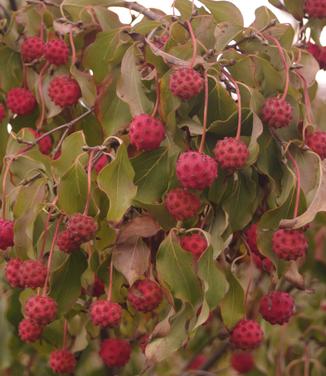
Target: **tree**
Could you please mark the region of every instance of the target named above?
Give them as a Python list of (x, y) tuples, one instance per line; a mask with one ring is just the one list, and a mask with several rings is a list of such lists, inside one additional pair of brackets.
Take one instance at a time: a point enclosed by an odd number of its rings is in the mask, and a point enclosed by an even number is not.
[[(292, 14), (298, 25), (280, 24), (269, 8), (258, 8), (253, 24), (244, 28), (242, 15), (232, 2), (201, 0), (201, 8), (186, 0), (174, 1), (180, 16), (167, 15), (132, 2), (109, 0), (25, 0), (14, 13), (2, 6), (0, 58), (0, 132), (2, 217), (0, 221), (0, 242), (3, 276), (1, 314), (1, 368), (4, 375), (47, 375), (62, 373), (87, 376), (110, 375), (233, 375), (237, 371), (254, 375), (325, 375), (325, 225), (326, 143), (324, 103), (317, 96), (316, 72), (325, 66), (325, 49), (318, 40), (326, 19), (326, 1), (305, 0), (269, 1), (275, 6)], [(136, 24), (124, 25), (110, 7), (127, 7), (145, 16)]]

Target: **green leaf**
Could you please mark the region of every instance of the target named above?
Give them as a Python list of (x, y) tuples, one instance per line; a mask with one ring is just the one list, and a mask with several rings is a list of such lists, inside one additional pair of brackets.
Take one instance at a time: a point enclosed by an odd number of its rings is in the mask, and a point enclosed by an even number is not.
[(85, 72), (82, 72), (79, 70), (74, 66), (72, 66), (70, 70), (72, 76), (75, 78), (79, 85), (82, 93), (82, 98), (85, 103), (88, 107), (92, 107), (94, 105), (97, 93), (96, 86), (93, 77), (89, 74)]
[(165, 207), (166, 206), (162, 203), (156, 204), (157, 203), (151, 204), (144, 203), (142, 202), (134, 201), (133, 205), (137, 206), (135, 207), (140, 207), (148, 211), (159, 223), (165, 231), (167, 231), (174, 227), (176, 223), (175, 219), (171, 216)]
[(132, 201), (135, 197), (137, 192), (137, 188), (133, 182), (135, 175), (134, 171), (128, 157), (126, 146), (123, 143), (119, 148), (115, 159), (101, 171), (97, 179), (100, 189), (104, 191), (110, 200), (110, 206), (107, 215), (107, 219), (116, 222), (120, 221), (125, 213), (132, 204)]
[(131, 113), (133, 116), (144, 113), (151, 113), (153, 106), (152, 102), (148, 99), (145, 93), (145, 89), (142, 83), (141, 76), (137, 66), (137, 58), (136, 54), (139, 53), (138, 49), (134, 46), (129, 47), (125, 54), (122, 60), (121, 67), (121, 76), (119, 82), (118, 81), (117, 93), (120, 99), (128, 104), (130, 108)]
[(169, 235), (161, 244), (157, 254), (156, 263), (159, 279), (162, 283), (168, 287), (174, 297), (183, 301), (184, 302), (188, 302), (194, 306), (199, 301), (201, 294), (201, 290), (199, 285), (199, 281), (194, 271), (193, 264), (193, 258), (191, 254), (182, 249), (171, 230)]
[(70, 310), (76, 301), (79, 297), (81, 292), (81, 277), (82, 273), (86, 270), (87, 266), (87, 260), (85, 256), (82, 252), (76, 251), (69, 256), (64, 264), (58, 269), (53, 272), (51, 277), (50, 286), (50, 295), (57, 301), (59, 313), (64, 313)]
[(272, 20), (276, 20), (277, 19), (273, 12), (268, 8), (264, 6), (260, 7), (255, 10), (255, 21), (250, 25), (256, 29), (260, 30), (271, 24)]
[(0, 46), (0, 62), (1, 60), (0, 69), (0, 77), (1, 89), (6, 92), (10, 89), (14, 87), (21, 87), (22, 78), (21, 57), (19, 53), (5, 46)]
[(191, 17), (192, 13), (192, 2), (188, 0), (176, 0), (174, 3), (175, 8), (178, 9), (181, 15), (184, 19), (188, 19)]
[(201, 4), (202, 3), (210, 10), (214, 17), (217, 23), (226, 21), (243, 27), (243, 18), (241, 13), (239, 9), (233, 4), (229, 2), (225, 1), (221, 1), (205, 0), (201, 0)]
[(252, 132), (248, 149), (250, 153), (250, 154), (249, 158), (247, 162), (247, 165), (252, 165), (257, 159), (259, 155), (260, 148), (258, 142), (257, 143), (258, 138), (262, 135), (263, 131), (263, 126), (262, 122), (258, 116), (254, 113), (253, 116), (253, 123)]
[(218, 51), (223, 51), (223, 50), (231, 41), (236, 39), (240, 33), (242, 33), (243, 29), (242, 27), (231, 22), (222, 22), (217, 25), (214, 32), (215, 39), (216, 41), (215, 46), (215, 50)]

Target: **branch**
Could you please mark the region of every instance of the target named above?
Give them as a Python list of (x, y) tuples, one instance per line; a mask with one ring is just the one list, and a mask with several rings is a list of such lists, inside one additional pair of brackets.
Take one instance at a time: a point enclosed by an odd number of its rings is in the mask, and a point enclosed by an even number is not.
[(114, 5), (114, 6), (130, 8), (128, 9), (133, 10), (142, 14), (150, 19), (155, 20), (161, 20), (163, 16), (160, 15), (135, 2), (121, 1), (121, 3), (115, 4)]
[(221, 345), (212, 355), (201, 368), (201, 370), (206, 371), (207, 371), (212, 367), (214, 366), (217, 361), (221, 358), (228, 349), (229, 347), (229, 343), (225, 343)]

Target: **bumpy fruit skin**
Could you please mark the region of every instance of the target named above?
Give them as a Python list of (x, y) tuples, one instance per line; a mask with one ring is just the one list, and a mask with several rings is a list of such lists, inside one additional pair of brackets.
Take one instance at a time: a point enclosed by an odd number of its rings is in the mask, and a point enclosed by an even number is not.
[(181, 221), (192, 217), (198, 214), (201, 205), (200, 201), (198, 197), (192, 193), (187, 191), (182, 188), (176, 188), (169, 191), (165, 197), (165, 201), (164, 202), (166, 207), (168, 211), (176, 220)]
[(157, 308), (161, 302), (163, 298), (163, 293), (161, 289), (158, 284), (151, 280), (147, 279), (137, 280), (129, 289), (127, 298), (132, 307), (138, 311), (146, 313), (146, 312), (150, 312)]
[(202, 190), (212, 185), (212, 184), (218, 175), (217, 168), (217, 164), (215, 160), (206, 154), (195, 151), (188, 151), (181, 154), (177, 162), (176, 169), (176, 174), (178, 179), (184, 188)]
[(227, 137), (222, 140), (218, 141), (214, 149), (214, 154), (216, 159), (218, 163), (223, 169), (230, 170), (234, 170), (241, 169), (246, 163), (249, 156), (249, 151), (247, 145), (242, 141), (231, 137)]
[(231, 358), (231, 365), (234, 370), (241, 374), (245, 374), (251, 371), (254, 367), (254, 362), (253, 355), (249, 352), (233, 352)]
[(34, 322), (28, 319), (23, 319), (20, 323), (18, 328), (19, 336), (22, 341), (27, 343), (31, 343), (36, 341), (41, 337), (43, 329), (41, 326)]
[(305, 13), (311, 18), (325, 18), (326, 16), (326, 1), (324, 0), (305, 0), (304, 9)]
[(110, 338), (102, 341), (100, 349), (99, 354), (105, 364), (109, 367), (122, 367), (128, 363), (130, 357), (131, 351), (131, 347), (128, 341), (122, 339)]
[(55, 320), (57, 313), (57, 304), (54, 299), (47, 296), (34, 296), (29, 298), (26, 302), (24, 310), (26, 317), (32, 321), (40, 325), (46, 325)]
[(162, 122), (158, 119), (146, 114), (140, 114), (133, 118), (133, 119), (129, 126), (129, 136), (131, 144), (135, 146), (139, 150), (148, 151), (153, 150), (158, 148), (165, 137), (165, 128)]
[(0, 103), (0, 123), (3, 121), (6, 116), (6, 111), (4, 105)]
[(21, 47), (21, 53), (24, 61), (28, 63), (41, 58), (43, 56), (44, 52), (44, 44), (41, 38), (36, 36), (32, 36), (34, 37), (28, 37), (22, 42)]
[(23, 116), (23, 115), (27, 115), (33, 112), (33, 111), (36, 106), (36, 101), (34, 96), (32, 92), (24, 88), (13, 88), (8, 91), (6, 101), (7, 107), (15, 114)]
[(22, 284), (21, 274), (22, 260), (21, 260), (17, 258), (13, 258), (15, 259), (10, 259), (7, 264), (5, 270), (5, 277), (10, 286), (14, 288), (23, 288), (23, 282)]
[(91, 305), (90, 312), (91, 319), (94, 325), (99, 326), (103, 328), (108, 327), (114, 327), (119, 325), (121, 320), (122, 314), (122, 309), (120, 305), (116, 303), (105, 300), (98, 300)]
[(94, 237), (97, 230), (97, 224), (95, 220), (91, 217), (80, 213), (75, 213), (77, 214), (72, 215), (68, 221), (67, 226), (67, 231), (71, 233), (72, 238), (81, 243), (88, 242)]
[(63, 65), (67, 63), (69, 58), (69, 49), (67, 45), (63, 40), (59, 39), (52, 39), (45, 44), (44, 51), (44, 55), (46, 60), (50, 63), (59, 66), (59, 65)]
[(199, 354), (191, 361), (187, 367), (187, 370), (197, 370), (201, 368), (206, 362), (208, 360), (206, 356), (202, 354)]
[(193, 254), (194, 257), (197, 261), (203, 253), (204, 253), (208, 246), (207, 241), (204, 235), (200, 233), (192, 233), (194, 234), (185, 235), (181, 237), (181, 239), (180, 243), (182, 248), (187, 251)]
[(48, 92), (50, 99), (57, 105), (63, 108), (71, 106), (76, 104), (81, 96), (81, 90), (79, 85), (77, 81), (67, 75), (59, 75), (52, 79), (49, 85)]
[(255, 223), (253, 223), (246, 229), (244, 233), (246, 238), (246, 240), (252, 252), (257, 253), (258, 255), (259, 251), (257, 245), (257, 224)]
[(13, 221), (0, 219), (0, 249), (5, 250), (9, 247), (13, 246), (14, 244), (14, 223)]
[(76, 367), (76, 360), (74, 355), (69, 350), (65, 349), (60, 349), (52, 352), (51, 351), (49, 362), (50, 367), (55, 373), (62, 374), (69, 374), (73, 373)]
[(60, 233), (59, 234), (57, 238), (57, 244), (59, 249), (63, 252), (67, 253), (71, 253), (76, 250), (78, 250), (81, 244), (81, 242), (72, 235), (70, 231), (66, 230), (65, 230)]
[(202, 90), (204, 85), (204, 81), (202, 76), (198, 72), (191, 68), (181, 68), (176, 70), (171, 74), (169, 83), (169, 87), (173, 95), (178, 97), (184, 100), (188, 100), (198, 95)]
[(274, 266), (271, 260), (268, 258), (260, 254), (258, 254), (252, 253), (252, 257), (253, 261), (258, 269), (269, 274), (274, 270)]
[(260, 345), (263, 340), (264, 335), (262, 330), (259, 324), (256, 321), (244, 319), (238, 322), (232, 331), (230, 341), (233, 346), (238, 349), (247, 350), (251, 350), (256, 348)]
[(287, 127), (289, 126), (293, 116), (293, 111), (291, 105), (286, 101), (280, 98), (276, 97), (271, 97), (266, 100), (263, 106), (261, 114), (263, 121), (271, 127), (276, 129), (281, 128)]
[(46, 279), (47, 273), (47, 267), (41, 261), (37, 260), (27, 260), (22, 263), (20, 270), (21, 272), (21, 278), (23, 286), (26, 287), (35, 289), (36, 288), (43, 287)]
[(105, 292), (105, 286), (102, 280), (96, 275), (95, 274), (94, 282), (93, 287), (92, 285), (91, 292), (92, 296), (97, 297), (98, 297), (104, 294)]
[[(38, 146), (41, 153), (45, 155), (49, 155), (51, 153), (53, 144), (52, 141), (52, 139), (50, 135), (44, 137), (39, 141), (38, 142)], [(30, 129), (30, 131), (34, 136), (35, 138), (39, 138), (42, 134), (39, 132), (33, 129)]]
[(97, 174), (107, 165), (109, 161), (109, 157), (107, 155), (103, 154), (96, 162), (94, 165), (94, 168)]
[(308, 244), (303, 232), (299, 230), (291, 230), (279, 229), (273, 234), (272, 241), (272, 249), (275, 254), (281, 259), (289, 261), (291, 260), (295, 260), (305, 255), (308, 248)]
[(294, 300), (288, 293), (280, 291), (273, 291), (263, 296), (260, 302), (260, 312), (264, 319), (273, 325), (277, 324), (282, 325), (288, 322), (293, 315), (295, 310), (295, 304)]
[(322, 160), (326, 158), (326, 132), (322, 131), (316, 131), (311, 134), (306, 136), (306, 142), (307, 146), (317, 154), (319, 155)]

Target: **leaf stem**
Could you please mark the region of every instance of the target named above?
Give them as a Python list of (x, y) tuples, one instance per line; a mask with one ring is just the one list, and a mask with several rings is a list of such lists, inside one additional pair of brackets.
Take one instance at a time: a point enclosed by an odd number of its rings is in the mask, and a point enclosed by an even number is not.
[(193, 52), (191, 62), (191, 69), (194, 66), (197, 55), (197, 41), (191, 24), (190, 21), (187, 20), (186, 22), (188, 29), (189, 32), (191, 37), (193, 48)]
[(199, 152), (202, 153), (204, 152), (206, 137), (207, 129), (207, 125), (208, 105), (208, 95), (209, 97), (208, 88), (208, 77), (207, 72), (205, 69), (204, 76), (204, 97), (205, 95), (204, 104), (203, 123), (203, 133), (201, 139), (200, 147), (199, 148)]
[(87, 195), (85, 207), (84, 211), (84, 215), (86, 215), (88, 214), (91, 196), (91, 183), (92, 167), (93, 155), (94, 157), (95, 150), (91, 150), (89, 156), (87, 171)]
[(107, 299), (109, 301), (111, 301), (112, 295), (113, 276), (113, 257), (111, 256), (109, 271), (109, 286), (108, 290)]
[(76, 57), (76, 50), (74, 41), (73, 36), (73, 30), (71, 26), (69, 33), (69, 39), (72, 51), (72, 66), (75, 66), (77, 58)]
[(45, 102), (43, 90), (43, 81), (44, 75), (46, 72), (50, 64), (48, 63), (50, 62), (46, 62), (43, 66), (40, 72), (38, 82), (38, 91), (40, 100), (41, 108), (41, 113), (36, 125), (36, 127), (38, 130), (42, 128), (45, 116)]
[(313, 124), (313, 118), (311, 102), (308, 91), (308, 87), (307, 82), (303, 75), (296, 70), (295, 73), (299, 78), (303, 84), (304, 97), (306, 109), (307, 119), (309, 123), (309, 124)]

